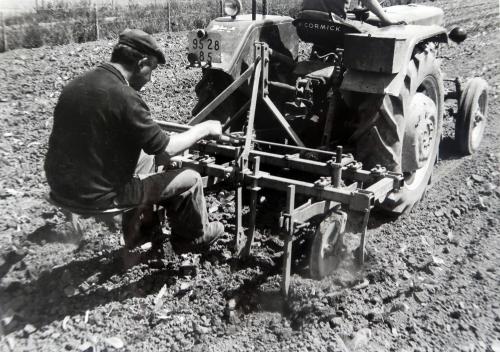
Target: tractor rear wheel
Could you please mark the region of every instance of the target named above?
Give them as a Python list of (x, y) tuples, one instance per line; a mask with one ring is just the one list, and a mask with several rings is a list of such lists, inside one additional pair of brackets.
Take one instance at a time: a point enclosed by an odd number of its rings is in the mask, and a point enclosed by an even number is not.
[(430, 182), (434, 165), (437, 160), (442, 129), (444, 98), (444, 90), (442, 76), (438, 62), (434, 55), (434, 44), (429, 44), (425, 49), (416, 53), (409, 64), (402, 88), (397, 96), (385, 95), (378, 111), (378, 117), (365, 138), (361, 138), (360, 144), (368, 155), (366, 159), (360, 158), (370, 167), (377, 164), (387, 167), (390, 171), (401, 172), (404, 176), (404, 186), (397, 192), (391, 193), (379, 207), (394, 214), (399, 214), (410, 211), (413, 207), (423, 196)]
[(321, 279), (330, 274), (338, 267), (344, 255), (345, 249), (343, 238), (347, 217), (346, 213), (339, 211), (333, 211), (324, 218), (319, 225), (316, 231), (311, 248), (310, 255), (310, 273), (312, 278), (317, 279)]

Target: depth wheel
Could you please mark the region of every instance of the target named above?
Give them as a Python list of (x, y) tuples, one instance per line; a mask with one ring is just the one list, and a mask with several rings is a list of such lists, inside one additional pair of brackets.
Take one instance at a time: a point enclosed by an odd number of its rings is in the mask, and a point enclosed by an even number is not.
[(333, 211), (324, 218), (319, 225), (316, 231), (312, 245), (310, 255), (310, 273), (312, 278), (317, 279), (321, 279), (335, 271), (343, 258), (345, 251), (343, 239), (347, 217), (346, 213), (339, 211)]
[(455, 127), (455, 141), (460, 152), (466, 155), (471, 155), (478, 149), (482, 139), (487, 120), (488, 104), (488, 84), (484, 79), (476, 77), (467, 82), (463, 91), (460, 99)]

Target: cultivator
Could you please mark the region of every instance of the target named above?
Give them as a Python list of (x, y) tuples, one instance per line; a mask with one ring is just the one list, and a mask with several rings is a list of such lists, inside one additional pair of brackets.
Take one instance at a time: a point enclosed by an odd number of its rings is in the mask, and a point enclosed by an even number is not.
[[(266, 43), (255, 43), (255, 59), (253, 64), (221, 94), (194, 117), (188, 125), (157, 121), (168, 132), (181, 132), (202, 121), (234, 91), (251, 77), (253, 82), (251, 98), (223, 128), (227, 129), (231, 122), (239, 118), (248, 110), (246, 130), (244, 134), (226, 134), (218, 141), (201, 141), (182, 155), (171, 158), (171, 164), (175, 167), (189, 167), (199, 172), (204, 178), (205, 187), (228, 179), (236, 183), (236, 237), (235, 250), (238, 255), (243, 257), (250, 254), (254, 236), (259, 194), (263, 188), (283, 191), (287, 193), (286, 209), (279, 218), (281, 228), (286, 234), (284, 251), (282, 291), (286, 295), (289, 290), (292, 241), (297, 230), (309, 225), (309, 221), (316, 216), (333, 213), (340, 219), (341, 225), (338, 229), (331, 229), (318, 235), (317, 253), (311, 255), (311, 266), (315, 268), (313, 274), (322, 277), (330, 270), (328, 256), (336, 256), (343, 246), (341, 235), (347, 230), (361, 233), (357, 256), (360, 263), (364, 263), (364, 252), (366, 241), (366, 233), (369, 215), (376, 202), (384, 200), (389, 193), (398, 191), (403, 181), (403, 175), (389, 172), (379, 165), (368, 172), (351, 154), (343, 153), (343, 148), (339, 145), (334, 152), (305, 147), (268, 95), (268, 75), (269, 49)], [(254, 124), (258, 99), (265, 103), (295, 146), (254, 139)], [(242, 224), (243, 186), (249, 190), (250, 219), (246, 233)], [(281, 153), (262, 151), (262, 147), (273, 148)], [(311, 160), (303, 155), (313, 155), (325, 161)], [(308, 200), (301, 204), (297, 204), (299, 195)], [(302, 179), (293, 177), (299, 174), (304, 175)], [(273, 170), (279, 170), (279, 175), (273, 174)], [(337, 237), (332, 239), (332, 233)]]
[[(285, 235), (282, 292), (287, 295), (289, 289), (292, 242), (300, 230), (313, 223), (317, 224), (309, 257), (311, 277), (322, 278), (335, 269), (346, 252), (342, 236), (347, 233), (359, 233), (360, 242), (355, 254), (360, 264), (364, 262), (368, 220), (373, 207), (378, 206), (396, 215), (410, 210), (423, 196), (430, 182), (441, 139), (445, 99), (458, 99), (455, 136), (459, 151), (469, 155), (477, 149), (481, 140), (487, 113), (487, 83), (478, 77), (468, 81), (463, 88), (457, 82), (454, 94), (445, 94), (442, 75), (437, 58), (438, 47), (450, 39), (458, 43), (465, 39), (465, 32), (458, 28), (447, 34), (443, 25), (444, 13), (439, 8), (417, 5), (388, 7), (385, 14), (394, 22), (403, 21), (408, 24), (381, 28), (385, 25), (365, 9), (358, 9), (347, 14), (347, 21), (331, 14), (305, 9), (295, 19), (285, 16), (268, 16), (267, 3), (263, 0), (261, 16), (256, 13), (256, 0), (252, 0), (252, 15), (239, 15), (242, 3), (238, 0), (224, 0), (224, 10), (227, 16), (214, 19), (207, 28), (191, 32), (188, 37), (188, 60), (191, 67), (201, 68), (203, 74), (195, 89), (198, 101), (193, 110), (194, 117), (185, 125), (158, 121), (166, 131), (181, 132), (206, 119), (218, 119), (223, 125), (224, 136), (219, 141), (200, 141), (182, 155), (172, 158), (172, 164), (197, 170), (203, 176), (206, 187), (222, 181), (233, 181), (236, 189), (236, 221), (235, 252), (243, 258), (251, 253), (260, 193), (267, 189), (287, 192), (286, 205), (279, 217), (280, 228)], [(299, 61), (298, 39), (314, 44), (309, 59)], [(244, 188), (248, 189), (250, 212), (246, 232), (242, 222)]]

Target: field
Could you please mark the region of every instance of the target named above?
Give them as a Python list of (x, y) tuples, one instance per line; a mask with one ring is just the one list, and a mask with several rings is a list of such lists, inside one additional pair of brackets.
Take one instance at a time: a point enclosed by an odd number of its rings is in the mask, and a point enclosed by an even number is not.
[[(1, 351), (416, 351), (500, 351), (500, 123), (499, 119), (500, 57), (498, 2), (491, 0), (436, 0), (430, 4), (444, 8), (449, 28), (460, 23), (469, 31), (469, 38), (461, 45), (451, 43), (441, 51), (443, 70), (449, 78), (478, 76), (488, 80), (490, 87), (489, 121), (482, 147), (475, 156), (461, 157), (453, 151), (449, 133), (442, 142), (441, 158), (426, 198), (408, 215), (393, 221), (376, 214), (369, 231), (369, 254), (366, 266), (360, 271), (342, 272), (320, 281), (310, 280), (303, 265), (294, 266), (290, 297), (284, 301), (279, 294), (282, 242), (272, 228), (259, 225), (254, 256), (245, 262), (234, 259), (230, 253), (233, 201), (230, 189), (216, 190), (208, 195), (211, 217), (226, 222), (227, 235), (210, 252), (198, 257), (179, 258), (166, 244), (164, 259), (152, 259), (142, 253), (131, 254), (123, 251), (117, 234), (95, 223), (83, 239), (71, 234), (62, 214), (45, 200), (48, 190), (43, 169), (43, 161), (52, 124), (52, 112), (62, 87), (72, 78), (108, 59), (114, 40), (107, 40), (33, 49), (19, 49), (0, 54), (0, 274)], [(167, 64), (158, 69), (143, 95), (155, 118), (185, 122), (196, 100), (193, 88), (200, 76), (199, 70), (186, 70), (185, 51), (186, 32), (155, 34), (167, 57)], [(195, 275), (185, 276), (180, 265), (186, 258), (199, 261)]]

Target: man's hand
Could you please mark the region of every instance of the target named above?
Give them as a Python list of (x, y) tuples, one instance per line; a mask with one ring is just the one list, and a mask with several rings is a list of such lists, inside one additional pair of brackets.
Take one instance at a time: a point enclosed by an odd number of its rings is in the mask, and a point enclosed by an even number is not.
[(381, 19), (383, 26), (407, 24), (406, 23), (405, 21), (391, 21), (378, 1), (379, 0), (362, 0), (362, 3), (372, 12), (379, 18)]
[(222, 126), (219, 120), (208, 120), (206, 121), (201, 123), (205, 129), (206, 135), (212, 137), (220, 137), (222, 134)]
[(403, 21), (384, 21), (383, 24), (384, 26), (397, 25), (407, 25), (407, 22)]
[(176, 155), (189, 148), (201, 139), (209, 137), (219, 138), (222, 134), (222, 127), (220, 121), (214, 120), (208, 120), (191, 127), (189, 130), (188, 130), (178, 134), (171, 134), (170, 139), (165, 151), (170, 157)]

